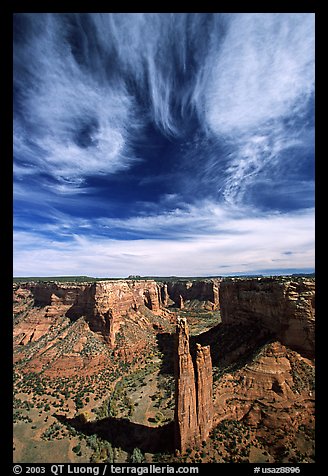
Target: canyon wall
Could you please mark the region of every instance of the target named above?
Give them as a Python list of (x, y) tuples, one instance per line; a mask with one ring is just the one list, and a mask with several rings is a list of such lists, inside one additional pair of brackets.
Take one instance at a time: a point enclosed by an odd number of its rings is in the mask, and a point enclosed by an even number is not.
[(186, 318), (178, 318), (176, 329), (175, 372), (176, 385), (175, 392), (175, 445), (177, 449), (183, 453), (187, 448), (191, 448), (199, 446), (203, 440), (206, 440), (212, 427), (213, 411), (213, 402), (212, 391), (213, 385), (212, 368), (212, 364), (209, 346), (202, 346), (197, 343), (197, 351), (195, 367), (190, 353), (189, 342), (189, 334), (187, 322)]
[(224, 280), (220, 286), (220, 301), (222, 322), (227, 325), (231, 324), (244, 323), (267, 329), (285, 345), (309, 356), (314, 356), (315, 312), (315, 279), (301, 278), (288, 278), (271, 278), (237, 279)]
[[(60, 286), (54, 283), (23, 283), (19, 285), (14, 285), (13, 292), (13, 314), (14, 320), (13, 335), (15, 344), (25, 345), (38, 340), (50, 330), (56, 323), (58, 318), (71, 317), (75, 316), (75, 308), (76, 304), (82, 295), (88, 292), (90, 286), (75, 285), (65, 284)], [(71, 309), (73, 311), (72, 316), (70, 316)]]
[(141, 280), (135, 281), (121, 280), (116, 282), (105, 281), (99, 282), (93, 285), (94, 289), (93, 304), (91, 309), (87, 314), (87, 322), (89, 323), (90, 329), (104, 336), (109, 344), (114, 345), (115, 341), (115, 336), (120, 327), (122, 317), (129, 311), (137, 311), (140, 307), (145, 306), (156, 314), (160, 312), (161, 306), (159, 288), (155, 281), (148, 280), (142, 281)]
[[(162, 315), (165, 307), (176, 306), (186, 310), (199, 309), (216, 310), (220, 308), (222, 321), (225, 325), (241, 323), (267, 329), (284, 344), (311, 357), (314, 353), (314, 313), (315, 279), (303, 278), (274, 277), (270, 278), (229, 279), (220, 280), (215, 278), (191, 281), (183, 280), (156, 282), (152, 280), (132, 280), (100, 281), (93, 283), (24, 283), (14, 286), (14, 314), (24, 327), (21, 337), (22, 344), (35, 340), (51, 326), (50, 318), (64, 316), (73, 321), (84, 315), (91, 330), (101, 335), (106, 342), (113, 346), (123, 316), (146, 307), (156, 315)], [(24, 306), (30, 305), (24, 321)], [(19, 327), (14, 330), (16, 334), (20, 332)]]
[(220, 278), (204, 279), (200, 280), (180, 280), (163, 282), (162, 287), (162, 301), (165, 306), (168, 299), (174, 302), (177, 307), (192, 307), (194, 301), (198, 301), (197, 306), (202, 302), (202, 307), (211, 310), (219, 309), (219, 294)]
[(129, 280), (99, 281), (92, 283), (29, 282), (14, 285), (14, 316), (24, 315), (22, 311), (28, 300), (30, 307), (25, 319), (21, 319), (20, 326), (15, 327), (15, 337), (19, 336), (18, 340), (22, 345), (40, 338), (51, 326), (50, 318), (67, 317), (72, 321), (84, 316), (91, 330), (97, 333), (108, 343), (113, 346), (115, 342), (115, 336), (119, 330), (122, 318), (126, 313), (136, 311), (145, 307), (157, 315), (163, 314), (163, 309), (168, 306), (173, 305), (183, 308), (185, 302), (208, 309), (217, 309), (219, 305), (218, 300), (218, 279), (208, 279), (193, 281), (179, 280), (175, 282), (156, 282), (150, 279), (144, 280), (140, 279), (136, 280), (128, 279)]
[(14, 299), (21, 297), (21, 302), (14, 307), (14, 316), (19, 322), (19, 316), (22, 312), (24, 307), (22, 303), (28, 301), (31, 308), (26, 318), (15, 326), (15, 333), (21, 335), (21, 345), (41, 337), (40, 328), (46, 332), (51, 324), (51, 318), (66, 317), (74, 321), (80, 317), (84, 316), (91, 330), (99, 334), (112, 346), (115, 342), (115, 336), (120, 326), (122, 316), (131, 311), (137, 311), (140, 307), (145, 306), (154, 313), (160, 313), (161, 305), (160, 286), (153, 280), (119, 280), (117, 281), (101, 281), (94, 283), (71, 284), (67, 283), (26, 283), (14, 286)]

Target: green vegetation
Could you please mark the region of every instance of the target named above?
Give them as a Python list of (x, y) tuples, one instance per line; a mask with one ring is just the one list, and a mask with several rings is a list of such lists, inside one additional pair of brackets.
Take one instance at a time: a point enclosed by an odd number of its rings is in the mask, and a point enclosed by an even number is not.
[(117, 454), (117, 450), (112, 447), (111, 443), (102, 439), (95, 434), (86, 437), (86, 442), (93, 452), (90, 458), (90, 462), (93, 463), (112, 462), (116, 462), (115, 458)]
[(82, 454), (81, 451), (81, 447), (80, 442), (78, 445), (72, 448), (72, 451), (78, 455), (79, 456), (83, 455)]
[[(313, 392), (315, 391), (315, 368), (307, 363), (306, 361), (291, 358), (289, 359), (291, 366), (291, 371), (293, 378), (293, 382), (294, 384), (292, 388), (293, 392), (297, 391), (299, 393), (304, 390), (307, 390)], [(288, 351), (289, 355), (293, 351)]]
[(44, 431), (44, 432), (41, 436), (42, 439), (50, 441), (54, 439), (58, 439), (60, 438), (60, 434), (63, 428), (62, 427), (59, 423), (52, 423), (49, 428)]
[[(273, 457), (277, 461), (295, 463), (305, 461), (314, 450), (296, 447), (291, 450), (284, 435), (276, 434), (268, 439), (258, 436), (255, 430), (244, 423), (232, 420), (222, 422), (212, 431), (208, 440), (202, 442), (200, 448), (187, 449), (186, 454), (177, 456), (161, 453), (151, 455), (133, 447), (136, 442), (130, 446), (132, 453), (112, 446), (110, 442), (95, 434), (86, 434), (92, 428), (101, 428), (101, 422), (94, 422), (89, 420), (102, 420), (107, 418), (128, 419), (143, 425), (160, 426), (172, 420), (175, 402), (174, 397), (175, 383), (173, 373), (173, 366), (169, 367), (171, 347), (164, 347), (165, 356), (157, 349), (155, 335), (149, 334), (152, 341), (140, 358), (139, 353), (130, 364), (121, 359), (119, 351), (129, 338), (128, 330), (122, 326), (116, 337), (117, 348), (108, 350), (108, 367), (90, 376), (78, 373), (69, 377), (48, 377), (46, 365), (39, 373), (33, 372), (24, 373), (28, 366), (27, 347), (21, 346), (23, 359), (15, 364), (14, 383), (14, 421), (17, 425), (17, 431), (37, 430), (31, 435), (41, 435), (42, 440), (51, 442), (50, 448), (56, 440), (65, 440), (73, 453), (68, 456), (80, 462), (80, 457), (89, 458), (91, 463), (114, 462), (126, 462), (139, 463), (152, 461), (165, 462), (246, 462), (254, 450), (265, 458)], [(237, 386), (242, 380), (236, 371), (246, 363), (265, 351), (265, 347), (251, 349), (248, 354), (231, 362), (226, 357), (243, 343), (258, 339), (257, 329), (248, 329), (239, 324), (235, 332), (230, 328), (228, 333), (214, 334), (211, 350), (219, 358), (213, 366), (214, 387), (219, 384), (222, 374), (227, 371), (233, 375), (232, 382)], [(219, 311), (210, 311), (191, 307), (178, 311), (181, 316), (185, 315), (190, 321), (190, 332), (193, 337), (216, 325), (219, 319)], [(291, 370), (294, 381), (294, 390), (314, 390), (314, 369), (306, 361), (291, 361)], [(102, 345), (97, 337), (90, 337), (81, 351), (81, 355), (97, 354)], [(308, 448), (314, 439), (314, 430), (304, 424), (295, 429), (297, 437), (309, 443)], [(69, 418), (80, 419), (81, 426), (75, 425), (81, 430), (85, 423), (88, 430), (84, 433), (69, 425)], [(56, 415), (65, 413), (67, 420), (54, 421)], [(78, 279), (98, 280), (82, 276), (73, 278), (75, 283)], [(50, 343), (52, 338), (50, 332), (43, 338)], [(281, 447), (275, 455), (271, 447)], [(136, 276), (129, 279), (146, 279)]]
[(131, 456), (131, 463), (143, 463), (144, 461), (144, 456), (139, 448), (134, 448), (133, 452)]
[(111, 394), (96, 411), (97, 417), (99, 419), (104, 419), (104, 418), (121, 416), (127, 417), (131, 417), (133, 413), (134, 409), (134, 404), (129, 396), (128, 397), (126, 386), (126, 378), (122, 377), (122, 379), (117, 382), (114, 389)]

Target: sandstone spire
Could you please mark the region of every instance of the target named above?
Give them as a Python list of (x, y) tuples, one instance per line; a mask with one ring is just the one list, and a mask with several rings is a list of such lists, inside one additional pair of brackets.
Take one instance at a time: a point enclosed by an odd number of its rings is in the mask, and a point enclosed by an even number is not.
[(196, 375), (189, 347), (189, 334), (187, 322), (186, 318), (178, 318), (176, 329), (176, 365), (175, 369), (176, 383), (175, 426), (175, 430), (176, 448), (184, 453), (188, 447), (198, 446), (201, 442), (207, 438), (212, 425), (212, 416), (213, 412), (212, 397), (212, 365), (209, 346), (205, 347), (197, 344), (196, 370)]
[(212, 363), (210, 351), (210, 346), (205, 346), (203, 347), (199, 344), (197, 344), (196, 367), (197, 373), (197, 382), (196, 386), (197, 390), (197, 401), (198, 405), (197, 408), (199, 433), (201, 441), (206, 440), (212, 428), (213, 408), (213, 386)]
[(189, 333), (186, 319), (178, 317), (176, 331), (176, 376), (175, 415), (176, 443), (177, 449), (183, 451), (187, 448), (195, 444), (195, 440), (198, 432), (198, 425), (196, 405), (196, 391), (194, 369), (189, 347)]

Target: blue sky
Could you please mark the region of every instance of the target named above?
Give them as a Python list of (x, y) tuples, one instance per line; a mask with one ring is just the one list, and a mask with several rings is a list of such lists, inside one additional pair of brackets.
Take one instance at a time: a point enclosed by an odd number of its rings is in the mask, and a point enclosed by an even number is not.
[(80, 275), (124, 277), (132, 274), (198, 276), (257, 273), (278, 274), (314, 271), (314, 13), (157, 14), (50, 14), (14, 14), (14, 276)]

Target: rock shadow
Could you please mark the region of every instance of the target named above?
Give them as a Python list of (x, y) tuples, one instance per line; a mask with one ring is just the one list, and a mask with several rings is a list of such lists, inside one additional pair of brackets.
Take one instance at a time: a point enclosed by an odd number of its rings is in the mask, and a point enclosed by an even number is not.
[(30, 290), (34, 300), (34, 306), (38, 308), (43, 308), (52, 305), (52, 295), (56, 296), (63, 305), (70, 305), (64, 316), (68, 317), (71, 321), (75, 321), (83, 316), (88, 316), (95, 306), (95, 301), (96, 287), (94, 283), (86, 285), (84, 289), (77, 286), (77, 290), (74, 295), (74, 287), (71, 291), (62, 287), (55, 283), (44, 283), (44, 285), (31, 285)]
[(94, 308), (95, 304), (96, 284), (90, 284), (83, 289), (81, 293), (78, 293), (76, 298), (74, 302), (70, 308), (66, 311), (65, 316), (69, 318), (71, 321), (75, 321), (83, 316), (88, 316), (93, 308)]
[(159, 333), (156, 335), (157, 345), (159, 350), (162, 354), (162, 362), (160, 370), (160, 373), (174, 375), (174, 362), (175, 338), (175, 334), (165, 333)]
[[(231, 325), (226, 325), (220, 323), (212, 328), (198, 335), (190, 335), (189, 343), (190, 347), (190, 351), (194, 364), (196, 357), (196, 344), (198, 343), (204, 346), (210, 345), (211, 356), (213, 366), (223, 369), (239, 368), (251, 361), (261, 347), (274, 339), (274, 335), (265, 329), (245, 324)], [(169, 374), (174, 375), (174, 351), (175, 347), (174, 342), (175, 338), (175, 334), (165, 333), (160, 333), (156, 335), (158, 347), (163, 356), (160, 372), (163, 374)]]
[(207, 331), (196, 336), (191, 336), (190, 341), (191, 355), (194, 356), (196, 351), (196, 342), (203, 346), (210, 345), (212, 361), (213, 366), (224, 368), (228, 366), (240, 367), (251, 361), (255, 353), (265, 344), (273, 340), (273, 335), (268, 330), (254, 326), (250, 326), (246, 324), (230, 325), (220, 323)]
[(109, 442), (115, 447), (119, 447), (131, 454), (135, 448), (139, 448), (144, 453), (161, 453), (174, 452), (174, 421), (159, 427), (151, 427), (132, 422), (126, 419), (122, 419), (109, 417), (101, 420), (96, 421), (84, 422), (79, 417), (70, 419), (63, 415), (54, 415), (63, 424), (74, 428), (78, 431), (90, 436), (94, 434)]
[(41, 307), (49, 306), (51, 303), (51, 296), (52, 294), (57, 292), (58, 290), (58, 286), (54, 283), (50, 283), (43, 286), (38, 285), (34, 285), (32, 284), (29, 288), (33, 297), (34, 301), (34, 307), (43, 308)]

